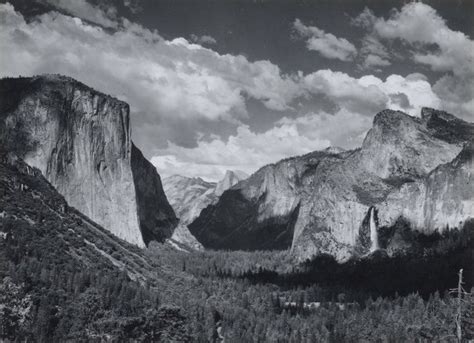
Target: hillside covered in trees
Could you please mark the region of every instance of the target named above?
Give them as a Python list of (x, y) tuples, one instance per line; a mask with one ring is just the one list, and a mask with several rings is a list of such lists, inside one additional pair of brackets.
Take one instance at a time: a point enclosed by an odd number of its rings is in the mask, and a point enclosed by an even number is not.
[[(11, 154), (1, 153), (0, 164), (0, 338), (6, 340), (50, 342), (69, 341), (126, 341), (225, 342), (324, 342), (367, 341), (376, 338), (383, 342), (430, 341), (455, 341), (457, 299), (447, 291), (456, 285), (458, 268), (465, 267), (466, 287), (472, 286), (472, 225), (467, 225), (463, 230), (451, 232), (441, 240), (431, 237), (418, 237), (419, 249), (412, 254), (391, 259), (382, 255), (374, 255), (362, 261), (352, 261), (341, 265), (324, 256), (296, 267), (287, 251), (241, 252), (209, 251), (190, 253), (179, 252), (164, 244), (154, 244), (145, 251), (118, 239), (71, 207), (39, 173)], [(472, 335), (471, 308), (464, 306), (463, 311), (465, 337)], [(392, 280), (395, 276), (407, 276), (387, 289), (387, 280)]]

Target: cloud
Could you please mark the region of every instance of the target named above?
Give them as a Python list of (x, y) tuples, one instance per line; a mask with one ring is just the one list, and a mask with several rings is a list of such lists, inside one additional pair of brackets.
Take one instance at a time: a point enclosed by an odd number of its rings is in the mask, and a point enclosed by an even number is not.
[(310, 93), (319, 94), (324, 94), (336, 104), (340, 107), (347, 108), (350, 112), (364, 113), (368, 115), (375, 113), (384, 108), (388, 100), (387, 96), (377, 86), (371, 85), (362, 85), (359, 80), (352, 77), (347, 74), (340, 72), (335, 72), (331, 70), (319, 70), (304, 77), (304, 83), (305, 87)]
[(210, 141), (200, 141), (196, 148), (184, 148), (172, 144), (158, 155), (154, 156), (151, 160), (164, 176), (176, 174), (184, 174), (191, 177), (200, 176), (210, 180), (217, 180), (223, 177), (226, 170), (242, 170), (248, 173), (253, 173), (259, 167), (279, 160), (283, 158), (301, 154), (324, 148), (330, 144), (329, 140), (317, 138), (309, 138), (300, 134), (295, 123), (283, 122), (277, 124), (274, 128), (262, 133), (253, 133), (246, 124), (239, 127), (236, 134), (231, 136), (225, 141), (215, 138)]
[[(301, 72), (285, 75), (277, 65), (265, 60), (251, 61), (240, 55), (222, 54), (182, 38), (166, 40), (157, 33), (122, 18), (117, 19), (121, 24), (114, 30), (105, 30), (101, 27), (55, 12), (47, 13), (28, 21), (9, 4), (2, 4), (0, 8), (0, 76), (33, 75), (43, 73), (59, 73), (71, 76), (97, 89), (120, 98), (131, 105), (134, 141), (150, 155), (162, 174), (186, 173), (190, 176), (201, 176), (216, 180), (226, 169), (238, 169), (251, 172), (264, 164), (332, 145), (354, 147), (359, 144), (364, 132), (370, 127), (373, 115), (384, 108), (391, 107), (419, 115), (420, 106), (439, 107), (439, 93), (446, 88), (455, 89), (455, 81), (447, 77), (441, 80), (433, 88), (423, 74), (392, 75), (384, 79), (371, 75), (355, 78), (345, 73), (329, 70), (319, 70), (305, 75)], [(455, 96), (444, 94), (454, 106), (458, 99), (472, 99), (458, 89)], [(261, 119), (261, 108), (269, 112), (264, 126), (257, 132), (253, 125)], [(327, 106), (317, 106), (323, 99)], [(307, 27), (309, 33), (315, 30)], [(435, 94), (435, 88), (441, 89)]]
[[(252, 98), (262, 102), (267, 108), (277, 111), (287, 110), (291, 101), (302, 92), (293, 76), (284, 75), (277, 66), (268, 61), (251, 62), (243, 56), (222, 55), (181, 38), (166, 40), (156, 33), (123, 19), (121, 26), (112, 32), (108, 32), (99, 27), (90, 25), (77, 18), (73, 18), (54, 12), (44, 14), (28, 22), (7, 3), (0, 6), (0, 48), (2, 55), (0, 62), (0, 76), (33, 75), (43, 73), (59, 73), (71, 76), (99, 90), (116, 96), (130, 103), (133, 113), (134, 126), (138, 131), (154, 127), (154, 134), (147, 137), (150, 145), (165, 144), (167, 140), (178, 135), (196, 137), (195, 127), (198, 122), (225, 121), (237, 125), (241, 118), (247, 117), (246, 98)], [(139, 133), (136, 139), (146, 141)], [(178, 122), (185, 123), (179, 127)]]
[(366, 35), (363, 40), (362, 47), (360, 51), (360, 55), (363, 56), (363, 61), (362, 65), (363, 69), (373, 69), (379, 67), (384, 67), (388, 66), (392, 64), (390, 60), (391, 56), (387, 48), (375, 37), (371, 35)]
[(406, 109), (412, 107), (409, 100), (407, 95), (403, 93), (393, 93), (389, 95), (391, 102), (401, 108)]
[(467, 76), (445, 75), (438, 80), (437, 80), (433, 87), (434, 92), (440, 97), (442, 106), (447, 111), (459, 115), (472, 122), (474, 117), (474, 78)]
[(143, 9), (140, 3), (140, 0), (124, 0), (123, 2), (124, 6), (128, 8), (129, 9), (131, 13), (135, 14), (139, 13), (143, 11)]
[[(452, 30), (447, 26), (445, 21), (431, 6), (418, 2), (413, 2), (403, 6), (400, 11), (395, 10), (392, 14), (389, 19), (378, 18), (374, 21), (373, 26), (374, 31), (381, 37), (385, 39), (400, 39), (413, 45), (415, 49), (413, 56), (414, 61), (428, 65), (435, 71), (451, 71), (458, 75), (474, 74), (474, 42), (467, 37), (464, 33)], [(425, 47), (431, 44), (436, 45), (438, 49), (432, 52)]]
[(374, 14), (369, 8), (365, 7), (363, 11), (356, 17), (351, 19), (351, 24), (355, 26), (361, 27), (367, 29), (372, 29), (374, 25), (374, 24), (377, 20), (378, 19)]
[(364, 63), (364, 67), (368, 69), (370, 69), (373, 67), (389, 66), (392, 63), (388, 60), (383, 58), (378, 55), (370, 54), (368, 54), (365, 58)]
[(386, 108), (403, 111), (414, 116), (420, 116), (421, 108), (425, 106), (436, 108), (440, 106), (440, 101), (423, 74), (411, 74), (406, 77), (391, 75), (384, 80), (369, 74), (360, 78), (354, 78), (345, 73), (328, 70), (320, 70), (301, 77), (299, 84), (308, 97), (321, 94), (336, 104), (337, 110), (333, 114), (322, 111), (309, 111), (296, 117), (286, 116), (276, 122), (273, 127), (263, 132), (253, 132), (248, 125), (240, 125), (235, 133), (225, 140), (220, 137), (212, 137), (208, 140), (200, 139), (196, 147), (182, 147), (170, 142), (168, 147), (158, 151), (151, 160), (163, 175), (184, 174), (191, 177), (201, 176), (211, 180), (219, 180), (226, 170), (239, 169), (251, 174), (259, 167), (291, 156), (298, 155), (330, 146), (340, 146), (344, 148), (352, 148), (360, 146), (366, 132), (371, 126), (374, 114)]
[(211, 36), (210, 35), (206, 35), (198, 36), (194, 34), (191, 34), (190, 37), (192, 41), (198, 44), (202, 45), (204, 44), (213, 45), (217, 43), (217, 40)]
[(375, 87), (388, 96), (388, 100), (386, 104), (386, 108), (403, 111), (413, 116), (419, 116), (422, 107), (440, 108), (442, 102), (433, 90), (429, 82), (425, 80), (408, 76), (406, 78), (399, 75), (389, 75), (384, 82), (383, 80), (370, 76), (364, 76), (359, 80), (362, 85)]
[[(434, 92), (429, 82), (422, 78), (421, 74), (411, 74), (406, 77), (398, 75), (391, 75), (386, 78), (385, 81), (373, 75), (366, 75), (360, 78), (354, 78), (345, 73), (328, 70), (319, 70), (304, 77), (305, 88), (311, 93), (316, 94), (324, 94), (336, 104), (352, 113), (356, 113), (370, 116), (386, 108), (390, 108), (404, 111), (414, 116), (418, 116), (422, 106), (428, 106), (436, 108), (441, 105), (439, 97)], [(406, 107), (400, 105), (406, 102), (393, 101), (393, 94), (405, 96), (408, 100), (410, 105)]]
[(314, 26), (306, 26), (298, 19), (296, 19), (293, 25), (294, 29), (299, 36), (306, 39), (306, 45), (309, 50), (318, 51), (323, 56), (330, 59), (338, 59), (342, 61), (352, 61), (357, 53), (357, 50), (354, 45), (344, 38), (339, 38)]
[[(365, 41), (370, 41), (370, 47), (366, 50), (372, 52), (374, 47), (380, 45), (384, 42), (401, 41), (408, 53), (408, 57), (416, 63), (425, 65), (435, 72), (446, 73), (440, 77), (433, 87), (433, 91), (439, 99), (438, 105), (442, 108), (470, 120), (474, 114), (474, 56), (474, 42), (464, 33), (450, 29), (444, 19), (431, 6), (418, 2), (412, 2), (405, 5), (399, 10), (394, 9), (388, 19), (377, 17), (367, 7), (358, 17), (353, 20), (353, 24), (360, 26), (368, 30), (368, 34)], [(376, 54), (385, 59), (387, 55)], [(367, 55), (365, 63), (372, 61), (366, 61), (370, 55)], [(378, 62), (373, 57), (372, 62)], [(386, 48), (383, 44), (381, 48)]]
[(85, 0), (42, 0), (42, 1), (51, 5), (71, 15), (88, 21), (102, 26), (108, 28), (117, 28), (118, 24), (116, 20), (117, 18), (117, 10), (112, 6), (108, 6), (104, 9), (97, 6), (91, 4)]
[(207, 141), (201, 141), (196, 148), (183, 148), (172, 144), (150, 160), (164, 176), (176, 174), (183, 174), (190, 177), (200, 176), (213, 181), (221, 179), (226, 170), (242, 170), (249, 174), (253, 173), (261, 166), (289, 157), (323, 149), (329, 146), (339, 146), (349, 148), (360, 145), (365, 133), (371, 127), (372, 117), (351, 113), (343, 109), (333, 115), (323, 112), (315, 113), (311, 112), (297, 118), (284, 117), (276, 123), (275, 127), (261, 133), (252, 132), (249, 127), (244, 125), (238, 128), (237, 133), (229, 137), (227, 141), (223, 141), (217, 138)]
[(371, 10), (366, 7), (359, 15), (351, 20), (351, 24), (355, 26), (362, 27), (370, 32), (364, 36), (362, 40), (362, 46), (359, 53), (359, 57), (363, 61), (358, 65), (361, 70), (370, 70), (381, 71), (381, 67), (385, 67), (392, 64), (390, 60), (393, 56), (393, 51), (391, 54), (385, 45), (381, 42), (379, 37), (373, 32), (373, 26), (377, 19)]
[(317, 139), (330, 142), (327, 146), (334, 146), (349, 149), (360, 146), (365, 135), (372, 124), (372, 116), (351, 112), (343, 108), (332, 115), (323, 111), (317, 112), (309, 112), (300, 117), (294, 118), (284, 118), (279, 121), (280, 124), (291, 125), (295, 126), (299, 134), (307, 137), (312, 140)]

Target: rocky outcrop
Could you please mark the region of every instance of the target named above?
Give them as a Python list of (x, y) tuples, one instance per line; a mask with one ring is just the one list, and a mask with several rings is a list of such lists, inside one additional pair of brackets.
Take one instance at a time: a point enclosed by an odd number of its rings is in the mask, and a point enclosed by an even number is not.
[[(312, 188), (313, 196), (302, 196), (301, 205), (304, 215), (299, 217), (295, 227), (292, 251), (298, 258), (303, 259), (319, 253), (329, 253), (343, 260), (355, 254), (363, 254), (370, 251), (370, 246), (361, 247), (359, 243), (361, 234), (366, 228), (363, 223), (373, 205), (377, 210), (378, 227), (391, 226), (401, 217), (407, 219), (413, 229), (431, 231), (454, 225), (445, 220), (433, 222), (434, 213), (429, 213), (424, 210), (431, 200), (418, 194), (417, 186), (425, 182), (436, 168), (453, 160), (473, 137), (473, 126), (446, 113), (424, 108), (421, 118), (415, 118), (399, 112), (385, 110), (375, 116), (372, 129), (368, 133), (361, 147), (339, 163), (332, 164), (325, 170), (320, 171), (328, 176), (322, 178), (316, 173), (309, 177), (310, 183), (316, 186)], [(451, 202), (452, 194), (444, 192), (437, 205)], [(468, 213), (464, 211), (462, 215), (464, 220), (474, 216), (474, 212)], [(465, 182), (469, 183), (469, 176), (465, 175)], [(458, 207), (455, 212), (461, 211)], [(459, 223), (453, 226), (459, 227)]]
[(131, 168), (134, 182), (140, 229), (145, 243), (147, 243), (153, 240), (162, 241), (171, 236), (177, 223), (177, 219), (174, 212), (165, 195), (160, 177), (155, 168), (143, 155), (139, 149), (132, 143), (131, 158)]
[(174, 175), (163, 179), (163, 187), (166, 195), (177, 216), (182, 224), (186, 225), (193, 221), (207, 205), (208, 205), (217, 199), (214, 192), (217, 183), (207, 182), (200, 178), (191, 178), (179, 175)]
[(440, 165), (428, 174), (425, 178), (404, 184), (399, 190), (390, 194), (385, 201), (379, 204), (379, 211), (386, 215), (379, 217), (380, 225), (387, 226), (393, 224), (400, 215), (408, 221), (411, 227), (419, 231), (427, 233), (434, 228), (442, 229), (447, 228), (462, 227), (467, 218), (474, 218), (474, 145), (472, 141), (465, 145), (459, 154), (450, 162)]
[(205, 247), (217, 248), (250, 250), (259, 249), (285, 249), (291, 245), (295, 219), (299, 216), (301, 198), (297, 190), (302, 188), (302, 181), (307, 173), (316, 168), (326, 160), (339, 159), (338, 155), (324, 151), (284, 160), (274, 164), (265, 166), (248, 178), (222, 194), (217, 203), (206, 208), (196, 220), (189, 225), (190, 230)]
[[(208, 208), (189, 226), (192, 232), (205, 246), (230, 249), (290, 248), (299, 260), (323, 253), (330, 254), (343, 261), (351, 256), (369, 253), (374, 246), (373, 237), (377, 237), (375, 230), (392, 225), (401, 218), (408, 221), (413, 229), (429, 232), (447, 227), (460, 227), (466, 219), (474, 217), (474, 188), (472, 180), (472, 142), (474, 135), (474, 125), (463, 121), (447, 113), (430, 109), (423, 109), (421, 118), (414, 118), (401, 112), (385, 110), (375, 116), (373, 126), (366, 136), (361, 148), (347, 152), (331, 149), (285, 160), (262, 168), (245, 181), (223, 194), (215, 205)], [(255, 236), (266, 238), (255, 241)], [(278, 237), (287, 237), (283, 243)], [(277, 221), (267, 226), (268, 221)]]
[(199, 251), (204, 250), (203, 246), (190, 232), (187, 226), (183, 224), (179, 223), (172, 235), (167, 241), (169, 244), (178, 250), (189, 252), (190, 251)]
[(14, 258), (14, 254), (3, 254), (18, 246), (28, 246), (31, 255), (41, 260), (42, 264), (52, 268), (62, 268), (65, 260), (69, 266), (79, 263), (80, 268), (94, 270), (104, 268), (103, 272), (123, 271), (132, 279), (141, 283), (157, 281), (165, 285), (170, 275), (174, 278), (178, 277), (175, 273), (164, 269), (160, 270), (159, 277), (166, 280), (157, 280), (156, 266), (153, 268), (153, 261), (141, 249), (118, 238), (68, 204), (64, 197), (46, 180), (39, 169), (30, 166), (12, 152), (6, 153), (0, 149), (0, 257), (5, 258), (2, 263)]
[(68, 203), (122, 239), (142, 247), (151, 240), (162, 240), (170, 235), (176, 223), (176, 218), (164, 195), (159, 177), (155, 169), (132, 144), (130, 128), (129, 106), (123, 102), (98, 92), (70, 78), (53, 75), (32, 78), (4, 79), (0, 80), (0, 140), (5, 149), (15, 152), (29, 164), (39, 169), (48, 180), (66, 199)]
[(242, 171), (226, 171), (224, 178), (217, 183), (207, 182), (200, 178), (192, 178), (176, 175), (168, 177), (163, 180), (163, 184), (165, 192), (171, 204), (180, 220), (180, 223), (172, 235), (171, 240), (196, 250), (201, 250), (203, 247), (189, 231), (187, 225), (197, 218), (203, 210), (208, 206), (215, 203), (223, 192), (249, 176)]
[(237, 170), (233, 171), (227, 170), (225, 174), (223, 179), (219, 181), (215, 187), (214, 193), (217, 197), (221, 195), (225, 190), (229, 189), (236, 184), (241, 181), (249, 177), (245, 172)]
[(174, 175), (163, 179), (163, 187), (169, 201), (181, 223), (187, 225), (197, 218), (203, 209), (209, 205), (215, 203), (225, 190), (229, 189), (239, 182), (247, 178), (247, 174), (241, 171), (232, 171), (228, 170), (225, 174), (224, 178), (218, 182), (208, 182), (198, 177), (191, 178), (179, 175)]

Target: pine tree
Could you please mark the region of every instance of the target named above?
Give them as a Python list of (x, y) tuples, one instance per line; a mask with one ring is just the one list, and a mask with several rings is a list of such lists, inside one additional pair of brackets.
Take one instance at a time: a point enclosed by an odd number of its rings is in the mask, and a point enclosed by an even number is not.
[(463, 317), (463, 321), (464, 335), (466, 339), (470, 340), (474, 339), (474, 287), (472, 287), (470, 293), (465, 294), (465, 309)]

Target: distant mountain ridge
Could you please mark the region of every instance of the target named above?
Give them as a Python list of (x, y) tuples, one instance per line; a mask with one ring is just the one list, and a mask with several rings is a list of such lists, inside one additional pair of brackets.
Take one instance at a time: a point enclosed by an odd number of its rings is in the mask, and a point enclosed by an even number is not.
[[(429, 232), (447, 227), (460, 227), (465, 220), (474, 217), (473, 152), (474, 125), (445, 112), (424, 108), (419, 119), (398, 111), (385, 110), (375, 116), (372, 129), (368, 132), (361, 148), (350, 151), (343, 151), (331, 149), (287, 159), (264, 167), (236, 186), (222, 194), (217, 203), (206, 208), (197, 219), (189, 225), (190, 230), (205, 247), (217, 249), (282, 249), (291, 248), (293, 254), (300, 260), (323, 253), (331, 254), (340, 260), (369, 252), (371, 243), (368, 216), (373, 207), (378, 233), (384, 227), (390, 227), (400, 219), (407, 220), (413, 229)], [(398, 248), (396, 242), (388, 237), (383, 247), (395, 252)]]
[(210, 204), (215, 202), (222, 193), (239, 182), (247, 178), (247, 174), (241, 171), (233, 171), (227, 170), (223, 178), (217, 182), (208, 182), (198, 177), (193, 178), (179, 175), (170, 176), (163, 179), (163, 187), (169, 201), (181, 223), (186, 225), (193, 221), (199, 215), (202, 210)]
[(241, 171), (233, 171), (227, 170), (222, 180), (216, 183), (212, 182), (208, 182), (198, 177), (191, 178), (179, 175), (174, 175), (163, 179), (163, 188), (180, 222), (173, 234), (171, 238), (174, 241), (198, 250), (202, 249), (202, 246), (189, 231), (187, 227), (192, 221), (198, 217), (203, 209), (217, 201), (221, 194), (249, 176)]
[(30, 165), (38, 168), (71, 205), (119, 237), (142, 248), (152, 240), (163, 241), (170, 236), (178, 221), (163, 191), (160, 178), (154, 166), (146, 160), (131, 140), (130, 117), (128, 104), (96, 91), (71, 78), (57, 75), (44, 75), (30, 78), (7, 78), (0, 80), (0, 142), (5, 149), (16, 153)]

